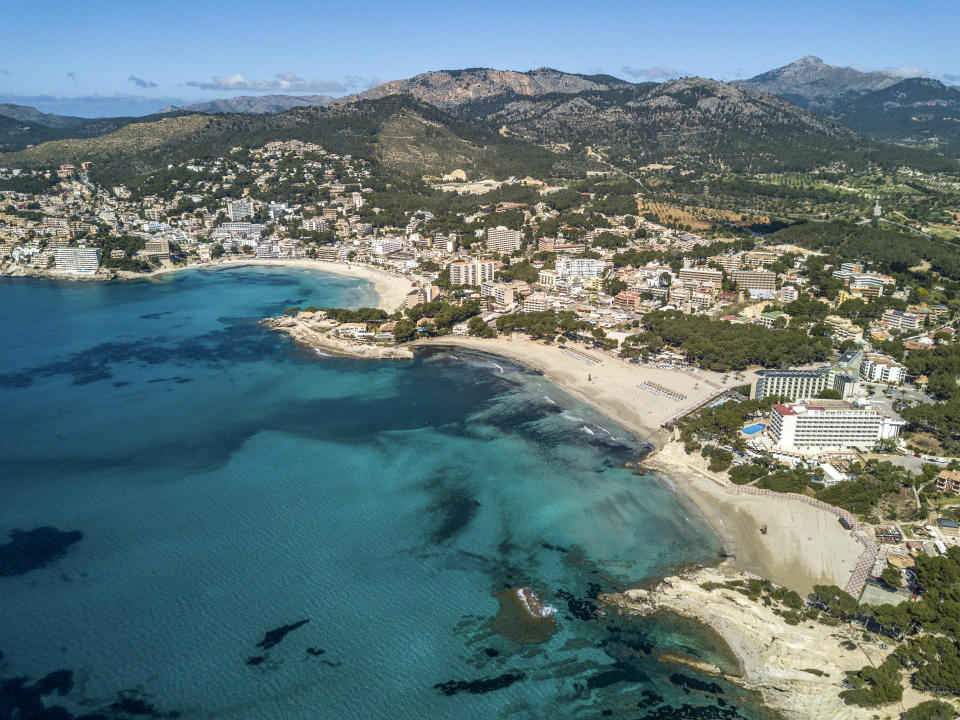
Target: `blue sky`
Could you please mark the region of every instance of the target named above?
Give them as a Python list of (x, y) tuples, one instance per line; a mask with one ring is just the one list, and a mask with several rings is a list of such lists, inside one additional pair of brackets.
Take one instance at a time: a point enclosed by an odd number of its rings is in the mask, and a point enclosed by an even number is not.
[(0, 33), (0, 101), (32, 105), (46, 111), (89, 116), (149, 113), (164, 106), (211, 98), (272, 92), (339, 95), (430, 70), (475, 67), (526, 70), (544, 65), (572, 72), (604, 72), (631, 80), (660, 80), (683, 74), (728, 79), (751, 76), (812, 53), (832, 64), (871, 69), (902, 69), (905, 75), (924, 74), (960, 85), (960, 52), (955, 34), (960, 26), (960, 3), (937, 0), (910, 2), (843, 0), (721, 2), (704, 0), (664, 2), (502, 1), (437, 3), (370, 0), (361, 3), (294, 0), (213, 2), (172, 0), (91, 0), (84, 2), (5, 0)]

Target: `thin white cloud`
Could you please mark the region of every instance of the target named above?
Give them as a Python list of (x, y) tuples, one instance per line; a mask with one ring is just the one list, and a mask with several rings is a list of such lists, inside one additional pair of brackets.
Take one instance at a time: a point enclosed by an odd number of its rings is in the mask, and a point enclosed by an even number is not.
[(132, 82), (138, 87), (143, 89), (154, 88), (158, 87), (157, 83), (147, 80), (138, 77), (131, 74), (127, 79), (128, 82)]
[(213, 76), (212, 81), (187, 81), (186, 86), (209, 90), (223, 90), (307, 92), (347, 92), (367, 82), (362, 78), (348, 75), (341, 80), (328, 80), (316, 79), (308, 81), (293, 73), (285, 72), (276, 74), (273, 78), (259, 79), (249, 79), (239, 73)]
[(931, 77), (932, 75), (926, 69), (916, 66), (903, 65), (905, 66), (887, 67), (883, 69), (884, 71), (897, 76), (905, 78), (922, 77)]
[(634, 78), (650, 80), (664, 80), (678, 77), (684, 74), (682, 71), (667, 65), (657, 65), (645, 67), (637, 67), (626, 65), (622, 68), (623, 73)]

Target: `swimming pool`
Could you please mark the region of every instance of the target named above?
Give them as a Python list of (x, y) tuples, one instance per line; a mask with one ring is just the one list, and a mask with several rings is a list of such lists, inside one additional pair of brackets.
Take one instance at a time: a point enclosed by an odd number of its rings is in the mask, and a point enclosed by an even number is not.
[(763, 423), (757, 423), (752, 425), (742, 428), (741, 432), (747, 435), (753, 435), (758, 433), (765, 429), (766, 425)]

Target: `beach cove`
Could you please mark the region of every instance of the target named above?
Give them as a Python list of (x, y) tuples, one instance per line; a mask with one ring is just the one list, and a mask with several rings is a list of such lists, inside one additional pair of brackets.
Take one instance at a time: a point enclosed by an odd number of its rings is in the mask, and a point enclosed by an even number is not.
[[(324, 357), (265, 330), (258, 320), (293, 306), (363, 306), (378, 302), (369, 283), (292, 268), (227, 267), (208, 272), (173, 273), (150, 282), (84, 284), (8, 278), (0, 286), (13, 326), (0, 377), (0, 405), (10, 433), (0, 464), (6, 503), (0, 516), (0, 533), (53, 528), (64, 547), (19, 573), (2, 577), (1, 674), (37, 680), (58, 671), (65, 693), (43, 697), (74, 715), (140, 702), (156, 716), (313, 717), (321, 715), (442, 717), (514, 715), (592, 717), (600, 710), (685, 708), (704, 717), (763, 718), (758, 702), (734, 682), (661, 659), (681, 653), (720, 667), (729, 661), (714, 635), (665, 617), (632, 619), (605, 612), (597, 596), (663, 577), (692, 563), (714, 564), (722, 548), (713, 533), (656, 478), (627, 468), (648, 450), (629, 430), (526, 366), (471, 351), (423, 348), (412, 360), (388, 364)], [(522, 645), (497, 630), (498, 592), (527, 586), (544, 605), (557, 609), (556, 626), (541, 644)]]

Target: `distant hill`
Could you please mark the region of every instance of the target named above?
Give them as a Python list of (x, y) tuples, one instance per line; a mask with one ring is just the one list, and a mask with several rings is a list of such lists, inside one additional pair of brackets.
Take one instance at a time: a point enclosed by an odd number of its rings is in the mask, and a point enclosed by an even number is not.
[(197, 157), (218, 157), (238, 145), (254, 147), (276, 140), (295, 139), (317, 143), (334, 152), (371, 158), (395, 173), (412, 176), (437, 175), (463, 168), (470, 176), (487, 175), (501, 177), (532, 172), (547, 175), (561, 173), (580, 166), (577, 158), (567, 158), (535, 145), (462, 122), (407, 96), (393, 96), (375, 100), (362, 100), (336, 106), (296, 108), (282, 113), (262, 115), (240, 114), (217, 115), (189, 114), (126, 125), (110, 133), (92, 138), (73, 138), (49, 142), (15, 153), (0, 156), (0, 164), (28, 167), (91, 160), (98, 164), (97, 173), (102, 180), (121, 181), (159, 169), (166, 164)]
[(911, 78), (882, 89), (868, 93), (844, 103), (837, 103), (829, 113), (836, 120), (869, 136), (889, 141), (920, 143), (960, 143), (960, 89), (949, 87), (936, 80), (925, 78)]
[(831, 153), (850, 151), (857, 143), (853, 132), (773, 95), (709, 79), (686, 78), (661, 84), (627, 82), (611, 76), (570, 74), (547, 68), (523, 72), (476, 69), (430, 72), (405, 80), (391, 82), (334, 102), (346, 104), (358, 98), (408, 95), (471, 123), (484, 124), (503, 133), (575, 155), (601, 149), (607, 157), (629, 166), (680, 158), (717, 167), (768, 169), (810, 167), (831, 162)]
[[(956, 170), (957, 162), (944, 155), (951, 147), (938, 147), (938, 153), (885, 144), (859, 134), (841, 122), (884, 141), (951, 137), (956, 91), (924, 80), (903, 81), (869, 92), (852, 91), (850, 83), (830, 82), (833, 109), (814, 112), (776, 95), (745, 86), (701, 78), (683, 78), (663, 83), (631, 83), (606, 75), (578, 75), (542, 68), (526, 72), (474, 69), (432, 72), (385, 84), (359, 94), (315, 105), (271, 113), (271, 103), (286, 102), (289, 97), (239, 98), (230, 106), (250, 112), (196, 112), (183, 111), (144, 118), (113, 118), (53, 129), (0, 119), (0, 149), (21, 149), (31, 142), (38, 146), (0, 157), (1, 165), (36, 165), (85, 159), (106, 161), (120, 173), (150, 172), (167, 162), (224, 153), (234, 146), (261, 144), (272, 140), (295, 139), (315, 141), (333, 151), (362, 155), (406, 175), (441, 174), (461, 167), (471, 175), (558, 174), (560, 170), (595, 168), (602, 158), (629, 172), (656, 163), (673, 164), (689, 170), (759, 172), (804, 171), (825, 167), (908, 166), (926, 170)], [(871, 82), (886, 83), (889, 79), (851, 70), (861, 90)], [(799, 64), (829, 68), (814, 58)]]
[(806, 56), (796, 61), (746, 80), (734, 81), (737, 85), (776, 95), (803, 107), (818, 108), (830, 107), (836, 100), (849, 100), (866, 93), (885, 88), (900, 82), (903, 78), (887, 72), (862, 72), (853, 68), (828, 65), (816, 56)]
[(161, 114), (176, 112), (199, 113), (209, 114), (214, 113), (267, 114), (274, 114), (298, 107), (319, 106), (328, 104), (334, 100), (332, 96), (320, 95), (266, 95), (262, 96), (240, 96), (232, 98), (218, 99), (181, 106), (169, 106), (160, 111)]
[(6, 103), (0, 103), (0, 116), (33, 125), (51, 128), (65, 128), (85, 123), (87, 119), (83, 118), (43, 113), (32, 107)]
[(631, 83), (606, 75), (584, 75), (567, 73), (549, 68), (541, 68), (525, 72), (479, 68), (428, 72), (408, 79), (389, 82), (358, 94), (339, 99), (341, 103), (362, 99), (375, 99), (398, 94), (407, 94), (422, 102), (458, 115), (479, 113), (482, 108), (514, 98), (534, 98), (556, 93), (567, 94), (632, 87)]
[(0, 152), (13, 152), (51, 141), (79, 138), (91, 138), (107, 134), (131, 124), (147, 123), (160, 117), (156, 115), (139, 117), (83, 118), (47, 114), (30, 107), (6, 104), (0, 106)]

